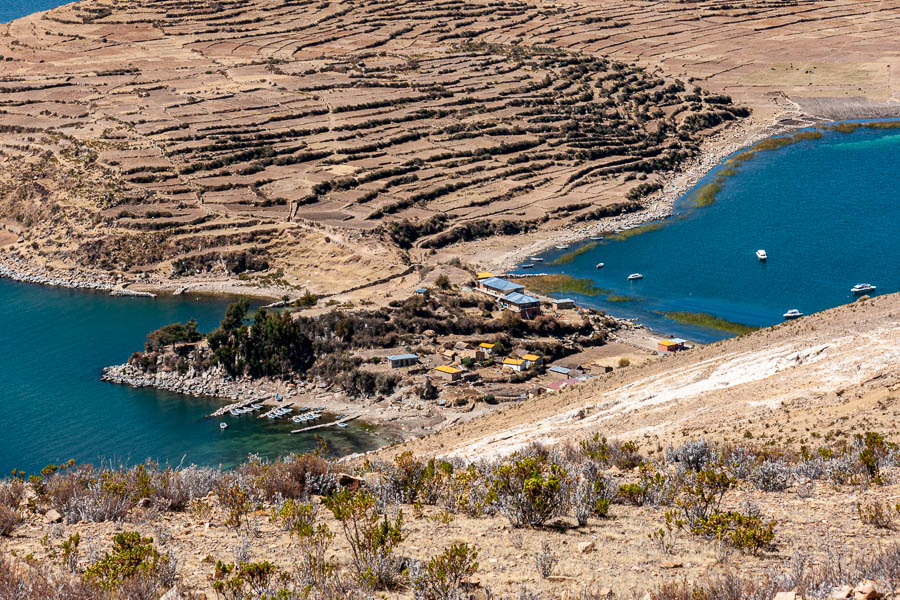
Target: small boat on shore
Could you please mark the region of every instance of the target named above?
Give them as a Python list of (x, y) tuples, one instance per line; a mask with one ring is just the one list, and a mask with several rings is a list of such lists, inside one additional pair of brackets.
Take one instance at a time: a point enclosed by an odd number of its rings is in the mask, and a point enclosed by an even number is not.
[(556, 249), (565, 250), (570, 248), (570, 246), (566, 244), (562, 244), (560, 245), (556, 245), (555, 247)]
[(243, 411), (239, 409), (235, 408), (229, 411), (229, 413), (233, 416), (239, 416), (243, 414)]
[(224, 422), (220, 422), (219, 426), (221, 431), (227, 429), (228, 425), (228, 424)]
[(767, 254), (765, 250), (764, 249), (760, 249), (756, 251), (756, 257), (761, 261), (766, 261), (767, 259)]
[(540, 257), (530, 257), (530, 260), (534, 262), (543, 262), (544, 259)]
[(790, 309), (782, 316), (786, 319), (795, 319), (803, 316), (803, 313), (796, 309)]
[(250, 405), (250, 408), (254, 411), (262, 409), (263, 406), (260, 404), (255, 404), (257, 403)]
[(627, 280), (631, 281), (643, 279), (643, 275), (640, 273), (631, 273), (627, 278)]
[(530, 269), (534, 267), (534, 264), (528, 263), (521, 265), (521, 268), (524, 269)]
[(343, 422), (338, 422), (336, 425), (341, 428), (346, 428), (347, 426), (347, 424)]
[(596, 269), (602, 269), (605, 265), (605, 263), (601, 262), (596, 265)]
[(874, 285), (867, 283), (861, 283), (857, 284), (851, 288), (851, 292), (855, 294), (863, 294), (873, 292), (877, 289)]

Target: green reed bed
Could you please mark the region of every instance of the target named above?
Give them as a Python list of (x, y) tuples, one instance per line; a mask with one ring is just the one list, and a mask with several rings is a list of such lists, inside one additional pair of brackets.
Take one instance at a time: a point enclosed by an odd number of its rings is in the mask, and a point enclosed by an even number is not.
[(666, 312), (662, 315), (671, 320), (689, 325), (700, 326), (741, 335), (754, 331), (758, 328), (730, 321), (729, 321), (708, 313), (697, 313), (681, 311), (676, 311), (672, 312)]
[(565, 253), (553, 260), (544, 264), (551, 266), (557, 266), (567, 264), (573, 261), (579, 256), (597, 247), (598, 243), (596, 242), (592, 242), (573, 250)]
[(609, 294), (610, 290), (597, 286), (590, 278), (576, 278), (570, 275), (562, 274), (549, 274), (530, 277), (510, 278), (510, 281), (524, 285), (530, 290), (543, 294), (572, 292), (587, 296), (600, 296)]

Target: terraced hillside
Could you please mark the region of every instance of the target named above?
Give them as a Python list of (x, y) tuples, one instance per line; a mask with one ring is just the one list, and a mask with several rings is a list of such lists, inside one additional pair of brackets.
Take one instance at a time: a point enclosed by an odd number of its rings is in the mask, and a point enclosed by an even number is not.
[[(0, 139), (3, 149), (2, 216), (26, 230), (19, 252), (40, 254), (65, 266), (149, 273), (168, 278), (266, 273), (268, 280), (330, 292), (404, 271), (408, 248), (435, 249), (486, 236), (560, 227), (641, 209), (644, 197), (658, 189), (659, 177), (697, 154), (702, 140), (749, 112), (729, 95), (766, 112), (773, 86), (760, 65), (766, 56), (782, 59), (794, 52), (814, 59), (838, 42), (876, 53), (874, 35), (888, 35), (897, 19), (874, 26), (879, 4), (837, 1), (647, 3), (426, 0), (419, 2), (318, 2), (294, 0), (85, 0), (7, 25), (0, 44)], [(874, 61), (870, 69), (811, 66), (803, 76), (789, 69), (771, 82), (798, 87), (809, 77), (820, 91), (844, 75), (868, 88), (882, 81), (882, 65)], [(884, 89), (892, 90), (889, 65)]]

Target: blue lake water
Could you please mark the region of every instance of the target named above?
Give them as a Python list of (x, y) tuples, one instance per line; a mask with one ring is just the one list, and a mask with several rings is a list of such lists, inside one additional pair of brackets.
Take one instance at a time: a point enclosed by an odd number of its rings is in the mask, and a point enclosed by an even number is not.
[(0, 23), (8, 22), (15, 19), (23, 17), (35, 12), (45, 11), (71, 2), (73, 0), (0, 0)]
[[(575, 297), (586, 305), (602, 308), (615, 315), (634, 317), (664, 334), (708, 342), (730, 335), (719, 331), (686, 326), (664, 318), (658, 312), (681, 311), (709, 313), (728, 320), (754, 326), (766, 326), (782, 321), (782, 315), (793, 307), (807, 314), (854, 301), (850, 288), (859, 281), (873, 283), (879, 294), (900, 291), (900, 131), (859, 128), (853, 133), (826, 131), (823, 138), (796, 143), (777, 150), (759, 152), (726, 181), (714, 205), (694, 209), (687, 194), (675, 207), (680, 213), (661, 228), (619, 241), (605, 241), (568, 263), (556, 266), (536, 264), (533, 270), (590, 278), (614, 295), (633, 297), (633, 301), (609, 302), (606, 296), (585, 297), (569, 293), (551, 295)], [(766, 249), (769, 259), (764, 264), (755, 257), (756, 249)], [(567, 251), (555, 250), (542, 255), (548, 262)], [(628, 282), (628, 274), (642, 272), (644, 280)], [(721, 166), (697, 184), (711, 183)], [(598, 262), (606, 263), (604, 269), (595, 269)]]
[[(273, 421), (246, 416), (205, 420), (204, 416), (222, 404), (221, 400), (201, 399), (144, 388), (140, 389), (100, 382), (101, 368), (126, 361), (132, 352), (142, 349), (146, 333), (168, 323), (196, 318), (203, 330), (213, 329), (222, 318), (227, 300), (203, 298), (116, 298), (100, 293), (43, 287), (0, 279), (0, 448), (0, 474), (17, 467), (32, 472), (50, 463), (74, 458), (80, 462), (122, 461), (139, 462), (148, 457), (164, 462), (230, 467), (244, 460), (251, 451), (271, 458), (294, 451), (310, 451), (317, 443), (311, 434), (289, 436), (288, 431), (296, 426), (288, 420)], [(381, 438), (355, 425), (341, 430), (324, 429), (320, 435), (335, 453), (372, 449), (378, 446)], [(229, 422), (228, 430), (219, 431), (220, 419)]]

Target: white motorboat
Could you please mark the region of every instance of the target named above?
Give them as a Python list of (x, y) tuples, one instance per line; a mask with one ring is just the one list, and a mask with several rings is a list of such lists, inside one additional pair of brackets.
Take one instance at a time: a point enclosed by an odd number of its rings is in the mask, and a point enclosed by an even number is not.
[(790, 309), (782, 316), (786, 319), (794, 319), (803, 316), (803, 313), (796, 309)]
[(555, 245), (556, 249), (565, 250), (570, 248), (570, 246), (565, 244), (560, 244), (562, 245)]
[(530, 269), (534, 267), (534, 264), (530, 263), (525, 263), (527, 264), (522, 264), (521, 267), (523, 269)]
[(347, 424), (343, 422), (339, 422), (338, 424), (337, 422), (337, 427), (344, 428), (348, 427), (347, 426)]
[(228, 412), (233, 416), (239, 416), (244, 413), (243, 412), (236, 408), (232, 409)]
[(260, 404), (253, 404), (249, 406), (254, 411), (262, 409), (263, 406)]
[(530, 261), (531, 260), (534, 262), (543, 262), (544, 259), (540, 257), (530, 257)]
[(760, 249), (756, 251), (756, 257), (761, 261), (766, 261), (767, 259), (767, 254), (765, 250), (764, 249)]
[(599, 241), (604, 239), (604, 236), (590, 236), (589, 240), (590, 239), (592, 241)]
[(631, 281), (643, 279), (643, 275), (640, 273), (631, 273), (627, 278), (627, 280)]
[(605, 265), (606, 264), (601, 262), (596, 265), (596, 269), (602, 269)]
[(855, 294), (864, 294), (868, 293), (873, 292), (877, 289), (874, 285), (867, 283), (861, 283), (857, 284), (851, 288), (851, 292)]
[(227, 429), (228, 425), (228, 424), (224, 422), (220, 422), (219, 426), (221, 430)]

